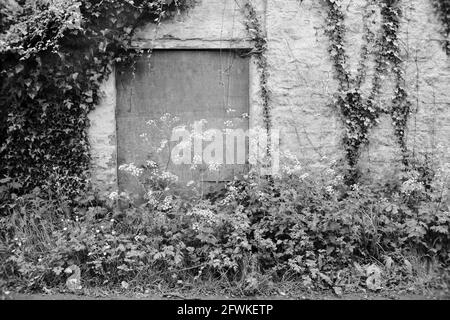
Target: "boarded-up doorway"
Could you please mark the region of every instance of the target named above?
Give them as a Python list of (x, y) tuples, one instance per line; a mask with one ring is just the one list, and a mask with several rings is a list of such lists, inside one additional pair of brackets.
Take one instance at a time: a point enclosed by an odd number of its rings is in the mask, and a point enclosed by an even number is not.
[[(149, 160), (157, 162), (163, 169), (177, 175), (181, 182), (196, 181), (213, 182), (228, 181), (246, 171), (247, 165), (242, 163), (226, 164), (226, 160), (217, 172), (208, 170), (207, 166), (199, 166), (195, 169), (190, 164), (174, 164), (169, 154), (175, 143), (163, 143), (170, 138), (171, 130), (174, 126), (185, 125), (189, 128), (195, 121), (206, 120), (205, 129), (218, 129), (222, 130), (226, 128), (248, 130), (249, 96), (249, 58), (241, 56), (240, 52), (220, 50), (154, 50), (150, 56), (144, 56), (138, 61), (134, 69), (118, 68), (116, 77), (117, 97), (117, 120), (118, 164), (133, 163), (138, 166)], [(134, 179), (119, 171), (118, 175), (119, 189), (131, 192), (140, 193)], [(159, 146), (166, 148), (164, 152), (155, 151)]]

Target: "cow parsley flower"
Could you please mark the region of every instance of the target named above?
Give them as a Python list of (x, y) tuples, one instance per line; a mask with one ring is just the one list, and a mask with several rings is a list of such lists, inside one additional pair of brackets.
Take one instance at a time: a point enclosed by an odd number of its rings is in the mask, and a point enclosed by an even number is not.
[(233, 125), (233, 121), (229, 120), (228, 120), (224, 122), (224, 125), (227, 127), (232, 127)]
[(144, 196), (144, 197), (147, 201), (148, 204), (152, 206), (157, 206), (159, 202), (158, 199), (158, 194), (155, 192), (151, 190), (149, 190)]
[(175, 183), (178, 182), (179, 177), (171, 172), (163, 171), (161, 174), (161, 178), (171, 183)]
[(157, 168), (158, 166), (156, 162), (151, 160), (147, 160), (146, 163), (146, 165), (150, 168)]
[(119, 170), (126, 172), (135, 177), (137, 177), (141, 176), (144, 170), (141, 168), (136, 167), (134, 163), (129, 163), (131, 164), (124, 164), (120, 166), (119, 165)]
[(160, 210), (165, 211), (170, 210), (172, 207), (172, 202), (173, 200), (172, 196), (166, 196), (162, 202), (159, 207)]
[(110, 200), (115, 201), (119, 198), (119, 195), (117, 191), (114, 191), (110, 193), (108, 197)]
[(219, 170), (221, 166), (221, 164), (216, 162), (211, 161), (213, 162), (208, 163), (208, 169), (209, 171), (213, 171), (214, 172)]
[(188, 187), (192, 186), (195, 182), (192, 180), (186, 183), (187, 188)]

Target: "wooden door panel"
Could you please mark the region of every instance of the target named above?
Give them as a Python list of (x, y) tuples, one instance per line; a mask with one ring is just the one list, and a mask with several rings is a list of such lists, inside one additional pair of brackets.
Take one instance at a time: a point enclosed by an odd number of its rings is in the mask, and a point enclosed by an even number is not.
[[(212, 128), (222, 130), (228, 127), (231, 120), (232, 128), (248, 129), (248, 120), (241, 115), (249, 113), (249, 58), (241, 58), (238, 53), (230, 51), (184, 50), (154, 50), (150, 58), (144, 55), (137, 63), (134, 71), (118, 68), (116, 77), (117, 97), (117, 119), (118, 165), (132, 162), (139, 166), (147, 160), (156, 161), (160, 166), (177, 175), (182, 183), (193, 180), (210, 181), (226, 181), (246, 171), (246, 165), (239, 164), (223, 165), (218, 172), (191, 170), (191, 165), (176, 165), (171, 160), (169, 150), (177, 143), (171, 143), (168, 151), (161, 153), (155, 153), (155, 149), (163, 139), (170, 140), (171, 131), (175, 125), (185, 125), (189, 128), (195, 121), (206, 120), (205, 130)], [(135, 192), (138, 191), (134, 181), (119, 171), (119, 188)], [(165, 114), (170, 114), (169, 118), (178, 117), (180, 121), (168, 126), (162, 125), (161, 119)], [(148, 125), (148, 121), (154, 121), (154, 125)], [(146, 139), (141, 135), (148, 134)]]

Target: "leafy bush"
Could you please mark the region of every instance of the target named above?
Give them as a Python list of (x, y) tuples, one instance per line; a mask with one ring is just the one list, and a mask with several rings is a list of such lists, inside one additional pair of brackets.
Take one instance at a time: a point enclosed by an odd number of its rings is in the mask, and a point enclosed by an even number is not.
[[(174, 176), (162, 171), (152, 162), (141, 168), (121, 167), (128, 172), (137, 174), (147, 190), (146, 203), (134, 206), (131, 195), (114, 193), (101, 201), (92, 195), (86, 195), (73, 201), (58, 197), (52, 198), (48, 187), (37, 188), (30, 195), (14, 196), (2, 206), (3, 213), (1, 218), (2, 272), (4, 279), (22, 279), (29, 289), (56, 285), (63, 282), (66, 277), (62, 271), (71, 264), (80, 265), (84, 283), (91, 285), (119, 284), (123, 281), (141, 283), (164, 281), (172, 285), (184, 279), (194, 281), (203, 277), (224, 277), (246, 288), (263, 279), (281, 280), (286, 278), (297, 279), (306, 287), (329, 287), (366, 276), (355, 272), (354, 264), (365, 265), (381, 260), (388, 266), (397, 265), (403, 274), (412, 275), (409, 261), (405, 264), (406, 257), (414, 255), (449, 266), (450, 221), (447, 180), (438, 177), (429, 191), (417, 179), (418, 173), (401, 174), (396, 183), (355, 185), (348, 189), (337, 170), (329, 169), (319, 174), (285, 171), (283, 176), (265, 179), (251, 173), (243, 179), (230, 182), (222, 192), (201, 197), (194, 186), (187, 188), (176, 182)], [(385, 285), (396, 284), (394, 280)]]
[(128, 1), (98, 0), (75, 1), (71, 0), (29, 0), (18, 2), (11, 0), (0, 2), (0, 101), (1, 107), (0, 112), (0, 178), (9, 177), (21, 179), (23, 191), (29, 191), (48, 178), (47, 174), (56, 166), (70, 175), (86, 179), (90, 158), (87, 131), (89, 124), (88, 114), (101, 99), (100, 85), (109, 75), (113, 64), (130, 66), (142, 52), (130, 49), (130, 42), (136, 28), (146, 23), (157, 23), (187, 6), (187, 1), (143, 0)]

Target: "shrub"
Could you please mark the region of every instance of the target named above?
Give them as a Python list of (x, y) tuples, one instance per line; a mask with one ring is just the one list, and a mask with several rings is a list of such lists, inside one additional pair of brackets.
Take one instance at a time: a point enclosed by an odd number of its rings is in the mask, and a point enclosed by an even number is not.
[(401, 174), (396, 184), (376, 183), (346, 186), (337, 170), (329, 169), (320, 174), (286, 171), (279, 177), (266, 179), (252, 173), (240, 180), (232, 181), (219, 193), (202, 196), (195, 192), (195, 186), (187, 188), (176, 181), (175, 177), (161, 170), (153, 163), (149, 162), (137, 171), (131, 166), (123, 166), (123, 170), (136, 173), (146, 191), (145, 203), (138, 206), (133, 204), (132, 195), (112, 193), (109, 198), (100, 200), (90, 193), (73, 201), (60, 195), (56, 198), (49, 187), (36, 188), (32, 193), (20, 197), (13, 194), (2, 206), (1, 229), (3, 279), (21, 279), (30, 289), (61, 284), (65, 278), (63, 270), (71, 264), (81, 265), (83, 282), (90, 285), (115, 285), (124, 281), (144, 284), (162, 280), (172, 285), (184, 278), (194, 281), (204, 276), (218, 278), (223, 277), (247, 287), (265, 277), (272, 280), (297, 279), (306, 287), (335, 285), (354, 277), (354, 263), (367, 264), (383, 260), (387, 265), (398, 264), (405, 274), (410, 268), (404, 261), (406, 256), (414, 255), (438, 261), (448, 266), (450, 217), (444, 179), (438, 175), (430, 191), (418, 182), (418, 173)]

